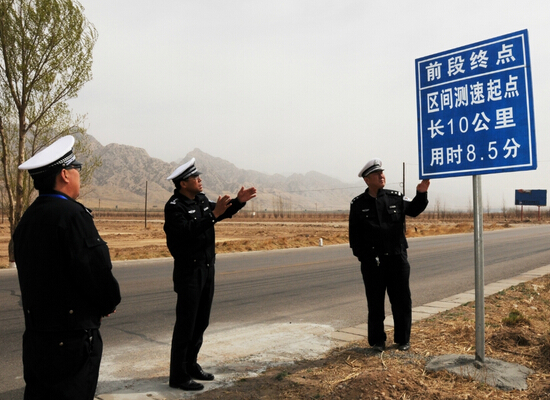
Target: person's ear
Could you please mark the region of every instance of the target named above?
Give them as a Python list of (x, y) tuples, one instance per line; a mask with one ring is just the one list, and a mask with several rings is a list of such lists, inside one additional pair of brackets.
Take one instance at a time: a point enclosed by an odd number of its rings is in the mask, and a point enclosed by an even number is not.
[(69, 171), (66, 169), (62, 169), (60, 175), (64, 182), (68, 182), (70, 180), (69, 175)]

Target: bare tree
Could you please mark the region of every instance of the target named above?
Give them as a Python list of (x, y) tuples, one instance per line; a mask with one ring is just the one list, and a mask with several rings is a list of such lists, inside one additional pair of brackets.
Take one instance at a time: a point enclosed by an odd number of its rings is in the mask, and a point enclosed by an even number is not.
[(284, 216), (284, 203), (282, 198), (281, 195), (277, 195), (279, 196), (273, 198), (273, 214), (275, 218), (281, 217), (282, 219)]
[(436, 199), (435, 206), (435, 210), (436, 218), (439, 222), (441, 215), (440, 217), (441, 205), (441, 201), (439, 197), (437, 197)]

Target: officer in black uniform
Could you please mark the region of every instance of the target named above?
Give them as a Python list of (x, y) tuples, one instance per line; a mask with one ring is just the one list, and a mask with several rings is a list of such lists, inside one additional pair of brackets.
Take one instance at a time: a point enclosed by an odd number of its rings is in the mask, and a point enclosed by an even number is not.
[(365, 288), (368, 306), (368, 342), (376, 350), (381, 351), (385, 350), (386, 335), (384, 329), (385, 312), (384, 307), (386, 289), (391, 305), (394, 322), (394, 341), (402, 352), (410, 349), (410, 335), (412, 319), (412, 303), (409, 285), (410, 267), (407, 257), (407, 243), (404, 230), (405, 215), (415, 217), (425, 210), (428, 203), (427, 194), (430, 180), (423, 180), (417, 187), (417, 193), (412, 201), (399, 192), (383, 189), (386, 182), (381, 160), (373, 158), (362, 168), (359, 174), (368, 186), (364, 193), (354, 198), (351, 202), (349, 220), (349, 240), (353, 253), (361, 263), (361, 270)]
[(231, 199), (229, 195), (219, 196), (217, 202), (210, 201), (202, 192), (202, 181), (195, 166), (194, 158), (176, 169), (167, 179), (173, 181), (175, 185), (174, 193), (165, 205), (165, 219), (164, 230), (166, 234), (168, 248), (174, 259), (173, 281), (174, 289), (177, 294), (176, 317), (172, 340), (169, 383), (171, 387), (187, 390), (200, 390), (205, 387), (192, 379), (209, 381), (215, 379), (212, 374), (204, 372), (197, 362), (197, 357), (203, 341), (203, 335), (208, 325), (214, 292), (215, 236), (214, 224), (226, 218), (230, 218), (242, 208), (246, 202), (256, 196), (256, 189), (252, 187), (248, 189), (241, 187), (235, 199)]
[(90, 211), (74, 200), (79, 196), (81, 164), (77, 162), (72, 150), (75, 139), (71, 136), (65, 136), (19, 166), (20, 170), (29, 170), (39, 195), (23, 215), (13, 235), (14, 248), (25, 321), (25, 331), (23, 337), (23, 354), (24, 376), (26, 384), (24, 399), (76, 399), (93, 400), (96, 389), (103, 346), (99, 330), (102, 317), (114, 312), (121, 299), (118, 283), (112, 274), (112, 267), (107, 245), (98, 234)]

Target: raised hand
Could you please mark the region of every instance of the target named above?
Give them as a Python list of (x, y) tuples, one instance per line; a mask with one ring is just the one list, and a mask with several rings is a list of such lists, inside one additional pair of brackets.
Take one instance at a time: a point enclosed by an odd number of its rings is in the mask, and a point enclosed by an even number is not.
[(417, 186), (417, 188), (416, 188), (419, 193), (423, 193), (427, 192), (430, 185), (430, 180), (428, 179), (423, 179)]
[(242, 186), (237, 195), (237, 197), (238, 201), (242, 203), (246, 202), (251, 199), (255, 197), (256, 197), (256, 192), (257, 192), (255, 187), (251, 187), (245, 190)]
[(215, 217), (217, 218), (223, 214), (231, 205), (231, 198), (228, 194), (223, 196), (219, 196), (214, 209), (212, 212)]

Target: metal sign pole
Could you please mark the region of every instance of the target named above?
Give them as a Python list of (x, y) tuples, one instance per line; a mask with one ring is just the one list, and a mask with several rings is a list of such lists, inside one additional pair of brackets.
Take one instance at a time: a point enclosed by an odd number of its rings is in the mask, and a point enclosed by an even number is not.
[(473, 175), (473, 193), (474, 215), (474, 238), (475, 260), (475, 315), (476, 337), (476, 353), (475, 360), (484, 364), (485, 358), (485, 335), (484, 300), (484, 259), (483, 236), (483, 213), (482, 204), (481, 175)]

